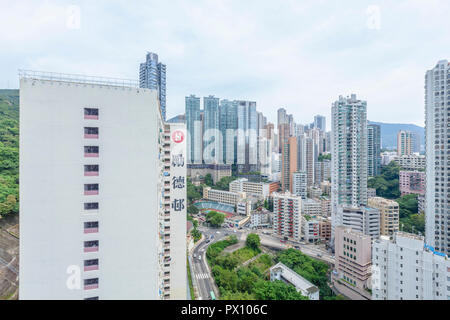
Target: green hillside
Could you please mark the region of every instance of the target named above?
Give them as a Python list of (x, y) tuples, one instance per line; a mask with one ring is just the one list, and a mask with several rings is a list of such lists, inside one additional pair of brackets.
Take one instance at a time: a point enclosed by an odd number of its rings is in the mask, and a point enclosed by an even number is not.
[(19, 205), (19, 143), (19, 90), (0, 90), (0, 216), (12, 213), (18, 213)]

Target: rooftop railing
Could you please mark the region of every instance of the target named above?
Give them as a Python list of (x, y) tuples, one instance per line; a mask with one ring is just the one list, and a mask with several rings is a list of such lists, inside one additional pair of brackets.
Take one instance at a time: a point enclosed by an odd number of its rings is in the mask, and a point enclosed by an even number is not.
[(40, 80), (55, 81), (76, 83), (101, 85), (112, 86), (127, 88), (139, 88), (139, 84), (137, 80), (105, 77), (93, 76), (77, 74), (71, 74), (41, 71), (25, 70), (19, 69), (19, 78), (22, 79)]

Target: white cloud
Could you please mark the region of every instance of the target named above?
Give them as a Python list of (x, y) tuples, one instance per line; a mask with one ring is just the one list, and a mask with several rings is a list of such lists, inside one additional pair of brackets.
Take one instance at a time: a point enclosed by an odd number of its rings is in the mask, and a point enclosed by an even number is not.
[[(6, 50), (0, 51), (0, 87), (8, 82), (17, 83), (16, 69), (31, 68), (117, 77), (136, 78), (139, 62), (144, 60), (146, 51), (158, 52), (161, 60), (167, 64), (168, 116), (184, 113), (184, 96), (194, 93), (201, 96), (213, 94), (222, 98), (257, 100), (258, 108), (275, 121), (277, 107), (285, 107), (300, 123), (310, 123), (315, 113), (325, 114), (329, 119), (331, 104), (338, 96), (353, 93), (368, 101), (370, 119), (375, 121), (398, 122), (408, 121), (423, 125), (423, 77), (426, 70), (434, 66), (437, 60), (449, 58), (450, 44), (448, 40), (450, 2), (445, 0), (361, 1), (336, 1), (330, 0), (312, 1), (235, 1), (231, 0), (169, 1), (21, 1), (0, 3), (0, 42)], [(79, 4), (81, 15), (81, 29), (72, 31), (66, 27), (67, 5)], [(380, 30), (370, 30), (367, 26), (367, 8), (370, 4), (380, 6), (381, 19)]]

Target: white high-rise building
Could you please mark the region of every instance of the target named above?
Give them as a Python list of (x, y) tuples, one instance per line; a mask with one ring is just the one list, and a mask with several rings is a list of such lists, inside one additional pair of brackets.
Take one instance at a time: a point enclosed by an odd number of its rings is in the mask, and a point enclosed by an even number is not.
[(448, 185), (450, 177), (450, 167), (448, 164), (450, 152), (450, 145), (448, 142), (448, 129), (450, 125), (450, 117), (448, 111), (450, 107), (450, 87), (448, 83), (450, 75), (450, 63), (446, 60), (440, 60), (433, 69), (427, 71), (425, 78), (425, 105), (426, 117), (425, 121), (426, 145), (426, 186), (425, 209), (426, 219), (425, 224), (426, 242), (442, 252), (450, 255), (450, 189)]
[(90, 77), (43, 73), (22, 72), (20, 82), (20, 280), (19, 299), (186, 299), (186, 293), (186, 154), (186, 130), (183, 124), (165, 125), (162, 119), (155, 90), (138, 88), (137, 83)]
[(368, 174), (367, 141), (367, 105), (366, 101), (358, 100), (354, 93), (349, 97), (345, 98), (340, 96), (338, 101), (334, 102), (332, 108), (332, 158), (331, 167), (332, 187), (331, 191), (333, 228), (338, 225), (336, 216), (338, 213), (338, 207), (342, 206), (356, 208), (367, 203), (367, 178)]
[(401, 232), (397, 232), (394, 236), (394, 240), (390, 241), (388, 236), (383, 236), (379, 239), (374, 241), (372, 245), (372, 264), (373, 268), (372, 281), (372, 300), (450, 300), (450, 261), (445, 254), (437, 252), (432, 247), (425, 245), (424, 237), (412, 234)]

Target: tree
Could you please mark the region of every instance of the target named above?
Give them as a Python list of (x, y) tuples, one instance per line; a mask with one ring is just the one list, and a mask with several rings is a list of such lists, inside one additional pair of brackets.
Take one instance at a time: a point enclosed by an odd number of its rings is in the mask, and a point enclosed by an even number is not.
[(376, 195), (383, 197), (390, 199), (395, 199), (400, 197), (399, 184), (399, 176), (400, 166), (396, 162), (392, 161), (388, 165), (383, 167), (381, 175), (372, 178), (368, 180), (368, 188), (376, 188)]
[(189, 205), (187, 209), (187, 212), (192, 215), (198, 214), (199, 210), (195, 205)]
[(214, 211), (210, 211), (206, 216), (206, 222), (210, 223), (210, 225), (214, 227), (218, 227), (222, 225), (224, 221), (225, 217), (225, 215), (221, 213)]
[(187, 182), (187, 195), (188, 203), (191, 203), (202, 198), (202, 187), (197, 187), (192, 184), (190, 179), (188, 177)]
[(304, 296), (296, 290), (294, 286), (285, 283), (279, 280), (271, 281), (267, 281), (259, 280), (255, 285), (253, 292), (254, 296), (259, 300), (310, 300)]
[(410, 215), (418, 213), (418, 202), (417, 195), (415, 194), (408, 194), (396, 200), (399, 205), (399, 208), (400, 218), (402, 218), (410, 216)]
[(259, 250), (260, 240), (260, 239), (259, 235), (252, 233), (248, 235), (246, 241), (246, 246), (254, 250)]
[(213, 180), (211, 174), (207, 173), (209, 174), (206, 174), (204, 180), (205, 180), (205, 184), (208, 186), (212, 187), (213, 185)]
[(229, 190), (229, 184), (233, 181), (237, 179), (237, 177), (233, 176), (222, 177), (217, 183), (216, 182), (215, 189), (227, 191)]

